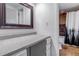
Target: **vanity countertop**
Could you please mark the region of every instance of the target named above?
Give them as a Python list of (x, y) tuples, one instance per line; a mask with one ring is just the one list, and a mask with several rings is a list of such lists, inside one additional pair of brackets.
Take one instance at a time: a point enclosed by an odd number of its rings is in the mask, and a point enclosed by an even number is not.
[(19, 49), (23, 47), (27, 47), (26, 48), (33, 45), (34, 44), (35, 44), (47, 38), (50, 38), (50, 36), (46, 35), (35, 35), (37, 34), (33, 35), (25, 36), (13, 38), (8, 39), (0, 40), (0, 55), (4, 55), (11, 52)]

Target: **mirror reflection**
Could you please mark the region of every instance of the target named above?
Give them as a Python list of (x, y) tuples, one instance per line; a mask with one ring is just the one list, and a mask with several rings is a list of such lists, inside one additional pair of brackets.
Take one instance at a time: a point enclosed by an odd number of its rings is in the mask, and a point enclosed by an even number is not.
[(31, 9), (29, 9), (29, 8), (24, 6), (20, 4), (14, 3), (6, 3), (6, 24), (17, 24), (26, 25), (30, 25), (31, 23)]

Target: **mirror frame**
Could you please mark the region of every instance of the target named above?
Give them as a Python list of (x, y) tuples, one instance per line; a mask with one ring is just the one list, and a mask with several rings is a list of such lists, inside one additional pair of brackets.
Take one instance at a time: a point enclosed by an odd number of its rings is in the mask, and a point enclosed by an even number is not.
[(24, 6), (30, 9), (31, 11), (31, 24), (29, 25), (16, 24), (6, 24), (6, 3), (0, 3), (0, 10), (1, 8), (0, 13), (0, 29), (32, 29), (33, 27), (33, 6), (30, 5), (26, 3), (17, 3)]

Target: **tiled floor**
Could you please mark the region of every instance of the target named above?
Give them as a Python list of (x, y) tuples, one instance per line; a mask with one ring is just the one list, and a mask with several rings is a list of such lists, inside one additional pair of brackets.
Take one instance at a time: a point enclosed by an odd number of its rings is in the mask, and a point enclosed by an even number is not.
[(60, 56), (79, 56), (79, 47), (68, 45), (63, 45), (62, 49), (59, 50)]

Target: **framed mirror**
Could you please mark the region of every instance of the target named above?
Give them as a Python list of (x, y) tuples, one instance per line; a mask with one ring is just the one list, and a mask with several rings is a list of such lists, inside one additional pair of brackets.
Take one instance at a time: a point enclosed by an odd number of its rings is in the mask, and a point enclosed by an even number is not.
[(28, 29), (33, 28), (33, 7), (30, 5), (26, 3), (3, 3), (1, 4), (0, 2), (0, 9), (1, 7), (0, 14), (0, 18), (1, 16), (0, 21), (1, 21), (0, 24), (0, 28), (5, 29), (19, 29), (17, 28), (23, 29), (30, 28)]

